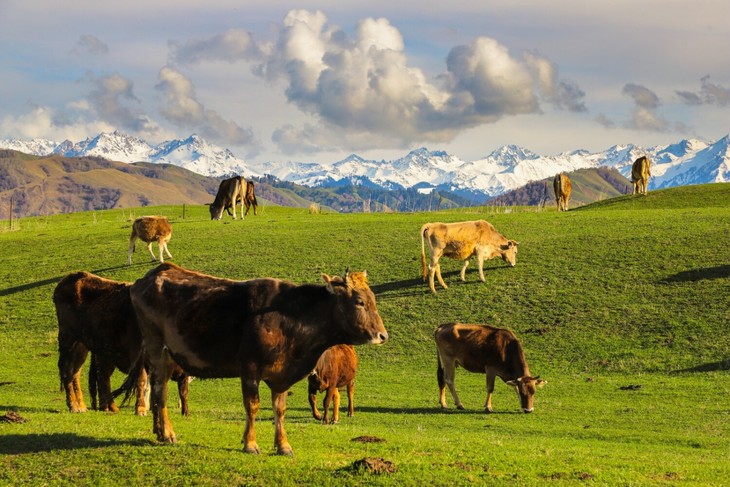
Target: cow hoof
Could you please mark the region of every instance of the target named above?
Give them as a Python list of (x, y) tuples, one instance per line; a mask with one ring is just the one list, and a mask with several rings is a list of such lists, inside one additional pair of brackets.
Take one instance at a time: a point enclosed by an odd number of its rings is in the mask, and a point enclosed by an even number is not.
[(249, 445), (244, 448), (244, 453), (255, 454), (260, 454), (260, 451), (257, 444), (252, 444), (254, 445)]
[(279, 455), (293, 457), (293, 452), (292, 448), (288, 445), (284, 445), (286, 446), (280, 446), (277, 450), (277, 454)]
[(458, 405), (455, 407), (459, 410), (463, 410), (465, 409), (463, 405)]
[(492, 408), (486, 408), (485, 411), (486, 413), (490, 414), (494, 412)]
[(166, 444), (173, 444), (177, 442), (176, 437), (174, 435), (166, 437), (162, 437), (158, 436), (158, 442)]

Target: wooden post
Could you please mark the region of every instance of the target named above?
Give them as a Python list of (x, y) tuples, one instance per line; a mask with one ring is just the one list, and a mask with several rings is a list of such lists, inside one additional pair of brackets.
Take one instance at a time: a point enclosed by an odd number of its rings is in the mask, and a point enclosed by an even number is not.
[(11, 195), (10, 200), (10, 214), (9, 218), (10, 226), (10, 230), (12, 230), (13, 226), (13, 195)]
[(183, 204), (183, 213), (182, 217), (184, 221), (186, 217), (186, 206), (187, 205)]

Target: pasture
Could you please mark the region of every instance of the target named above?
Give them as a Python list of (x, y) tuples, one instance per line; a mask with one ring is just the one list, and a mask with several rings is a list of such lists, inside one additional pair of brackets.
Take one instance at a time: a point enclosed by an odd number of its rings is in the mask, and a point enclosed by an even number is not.
[[(0, 484), (69, 485), (429, 485), (559, 485), (589, 483), (600, 485), (723, 485), (730, 477), (730, 183), (652, 191), (646, 196), (625, 196), (563, 213), (548, 209), (469, 208), (429, 213), (356, 214), (310, 213), (306, 210), (268, 206), (243, 221), (210, 221), (208, 206), (192, 207), (162, 207), (102, 211), (22, 219), (10, 231), (6, 220), (0, 224), (0, 416), (17, 412), (26, 422), (0, 422)], [(275, 456), (269, 388), (262, 384), (257, 430), (261, 456), (243, 454), (241, 443), (244, 420), (240, 383), (236, 380), (194, 380), (190, 385), (190, 418), (171, 407), (171, 418), (180, 443), (158, 446), (153, 435), (151, 417), (134, 417), (132, 404), (117, 413), (69, 414), (59, 385), (56, 318), (51, 296), (56, 283), (69, 272), (86, 270), (110, 279), (133, 281), (156, 265), (140, 245), (128, 267), (126, 255), (132, 219), (147, 214), (167, 215), (174, 229), (169, 245), (177, 265), (236, 280), (272, 275), (299, 283), (321, 282), (320, 274), (366, 269), (390, 338), (383, 346), (357, 346), (360, 366), (355, 385), (355, 416), (349, 419), (342, 408), (339, 424), (323, 426), (310, 416), (306, 379), (296, 383), (288, 400), (286, 427), (294, 458)], [(522, 340), (530, 370), (549, 383), (535, 395), (535, 413), (523, 415), (515, 393), (498, 379), (493, 400), (494, 414), (484, 414), (485, 376), (456, 371), (456, 386), (466, 410), (439, 408), (433, 331), (438, 324), (451, 321), (486, 323), (509, 328)], [(483, 219), (520, 245), (514, 269), (497, 259), (485, 262), (486, 283), (479, 282), (474, 261), (467, 270), (467, 283), (458, 280), (459, 262), (442, 258), (442, 273), (450, 288), (433, 295), (421, 280), (419, 228), (423, 223)], [(353, 466), (366, 456), (392, 462), (396, 472), (376, 474)], [(88, 360), (81, 379), (87, 395)], [(114, 373), (113, 386), (120, 384), (124, 376)]]

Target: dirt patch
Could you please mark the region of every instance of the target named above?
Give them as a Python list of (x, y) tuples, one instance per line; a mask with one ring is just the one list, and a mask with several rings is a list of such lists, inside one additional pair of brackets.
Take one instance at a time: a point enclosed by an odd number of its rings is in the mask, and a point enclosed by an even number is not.
[(638, 390), (643, 386), (636, 384), (634, 385), (628, 385), (619, 387), (620, 390)]
[(13, 423), (25, 423), (27, 420), (15, 412), (13, 411), (8, 411), (4, 416), (0, 417), (0, 422)]
[(397, 471), (397, 467), (391, 462), (382, 458), (367, 457), (360, 460), (355, 461), (352, 466), (353, 470), (360, 472), (365, 472), (378, 475), (395, 473)]
[(384, 439), (373, 436), (363, 435), (365, 436), (360, 436), (352, 439), (351, 441), (355, 442), (366, 443), (379, 443), (386, 442), (386, 440)]

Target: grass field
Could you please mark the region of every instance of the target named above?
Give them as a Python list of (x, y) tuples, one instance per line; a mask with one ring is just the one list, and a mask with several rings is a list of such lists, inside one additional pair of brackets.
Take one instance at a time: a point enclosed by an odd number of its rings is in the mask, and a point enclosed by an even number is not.
[[(27, 422), (0, 424), (0, 484), (69, 485), (397, 485), (557, 485), (589, 483), (599, 485), (729, 485), (730, 462), (730, 183), (652, 191), (647, 197), (620, 197), (565, 213), (516, 208), (470, 208), (432, 213), (336, 214), (270, 206), (244, 221), (210, 222), (207, 207), (175, 207), (114, 210), (25, 219), (0, 225), (0, 416), (13, 410)], [(155, 265), (139, 244), (131, 267), (125, 264), (131, 218), (152, 213), (168, 215), (175, 227), (169, 247), (177, 264), (210, 274), (237, 279), (274, 275), (300, 283), (321, 281), (320, 274), (366, 269), (390, 338), (382, 347), (358, 347), (361, 365), (356, 382), (354, 418), (341, 415), (339, 424), (323, 426), (310, 417), (305, 380), (293, 386), (285, 422), (294, 458), (275, 456), (271, 407), (264, 384), (257, 428), (261, 456), (242, 454), (243, 410), (238, 380), (193, 380), (190, 390), (191, 417), (171, 414), (179, 444), (156, 445), (150, 418), (135, 417), (131, 405), (116, 413), (68, 414), (57, 371), (57, 325), (51, 295), (60, 277), (82, 269), (116, 280), (134, 281)], [(521, 414), (515, 392), (498, 380), (493, 402), (495, 414), (484, 414), (485, 377), (457, 370), (456, 385), (466, 410), (439, 409), (433, 331), (438, 324), (451, 321), (486, 323), (510, 328), (522, 339), (531, 371), (549, 382), (536, 396), (534, 414)], [(445, 259), (441, 264), (449, 288), (433, 296), (421, 280), (419, 227), (426, 222), (482, 219), (492, 222), (503, 235), (520, 242), (517, 266), (512, 269), (496, 259), (485, 264), (486, 283), (479, 282), (473, 262), (465, 284), (458, 280), (459, 262)], [(397, 471), (377, 475), (353, 467), (365, 456), (390, 461)], [(351, 441), (364, 435), (383, 439), (377, 443)], [(118, 385), (124, 377), (116, 372), (112, 385)]]

